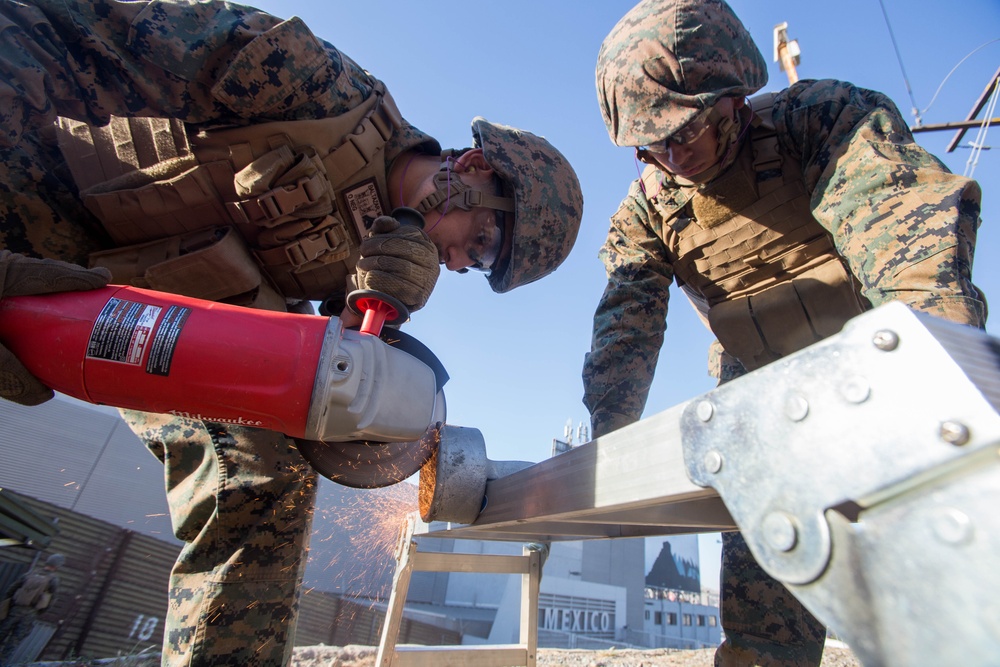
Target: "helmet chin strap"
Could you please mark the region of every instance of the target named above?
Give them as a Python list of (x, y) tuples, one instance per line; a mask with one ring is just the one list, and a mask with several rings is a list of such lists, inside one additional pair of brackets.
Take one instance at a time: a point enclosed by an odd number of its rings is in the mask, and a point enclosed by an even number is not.
[(436, 208), (443, 215), (453, 206), (467, 211), (475, 207), (486, 207), (512, 213), (515, 209), (513, 198), (486, 193), (461, 181), (454, 169), (453, 163), (457, 164), (460, 160), (453, 157), (451, 151), (447, 151), (442, 154), (442, 161), (438, 171), (432, 179), (437, 189), (418, 203), (415, 207), (423, 215)]

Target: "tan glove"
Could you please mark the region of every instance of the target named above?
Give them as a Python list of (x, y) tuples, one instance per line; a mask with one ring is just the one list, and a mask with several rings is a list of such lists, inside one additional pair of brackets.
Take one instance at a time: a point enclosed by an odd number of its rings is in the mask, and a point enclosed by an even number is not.
[(357, 263), (357, 281), (359, 288), (383, 292), (399, 300), (412, 312), (424, 306), (429, 298), (440, 272), (439, 255), (436, 247), (429, 237), (420, 227), (413, 225), (400, 225), (399, 221), (389, 216), (381, 216), (372, 223), (370, 236), (361, 243), (360, 250), (361, 257)]
[[(110, 272), (103, 268), (88, 269), (72, 264), (55, 260), (30, 258), (4, 250), (0, 254), (0, 299), (10, 296), (22, 296), (67, 291), (78, 291), (94, 289), (105, 286), (111, 278)], [(36, 405), (51, 399), (54, 391), (45, 386), (26, 369), (6, 347), (0, 345), (0, 397), (25, 405)]]

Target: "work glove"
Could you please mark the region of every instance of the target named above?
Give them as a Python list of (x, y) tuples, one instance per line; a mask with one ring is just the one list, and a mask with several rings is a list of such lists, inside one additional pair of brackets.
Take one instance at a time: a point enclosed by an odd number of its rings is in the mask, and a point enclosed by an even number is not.
[(397, 299), (412, 312), (424, 306), (429, 298), (440, 272), (438, 249), (419, 225), (401, 225), (397, 219), (389, 216), (379, 216), (372, 224), (370, 236), (361, 243), (360, 254), (356, 269), (358, 288), (383, 292)]
[[(77, 265), (49, 259), (36, 259), (2, 250), (0, 254), (0, 299), (11, 296), (37, 295), (57, 292), (90, 290), (106, 286), (112, 277), (106, 268), (87, 269)], [(25, 405), (37, 405), (52, 398), (53, 392), (29, 372), (6, 347), (0, 344), (0, 397)]]

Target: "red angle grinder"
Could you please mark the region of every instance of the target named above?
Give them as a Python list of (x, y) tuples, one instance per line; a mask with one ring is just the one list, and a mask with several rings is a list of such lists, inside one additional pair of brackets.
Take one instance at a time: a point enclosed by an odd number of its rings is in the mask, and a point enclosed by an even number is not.
[(417, 472), (433, 451), (419, 442), (428, 427), (446, 419), (442, 388), (448, 376), (432, 353), (414, 339), (394, 329), (379, 336), (382, 322), (399, 323), (408, 317), (405, 308), (379, 293), (354, 292), (347, 302), (366, 314), (362, 332), (344, 328), (339, 318), (256, 310), (131, 287), (112, 285), (98, 290), (7, 298), (0, 302), (0, 339), (35, 376), (52, 389), (88, 402), (206, 421), (275, 430), (296, 438), (302, 455), (323, 475), (348, 486), (368, 488), (396, 483)]

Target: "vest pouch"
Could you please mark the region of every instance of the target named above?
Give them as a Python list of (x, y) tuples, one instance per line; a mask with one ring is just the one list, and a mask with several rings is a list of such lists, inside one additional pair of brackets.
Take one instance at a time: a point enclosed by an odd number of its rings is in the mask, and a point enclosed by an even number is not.
[(841, 331), (846, 321), (872, 308), (870, 302), (861, 294), (860, 285), (840, 260), (835, 259), (824, 263), (800, 275), (793, 281), (800, 300), (817, 338), (822, 339)]
[[(109, 127), (94, 127), (67, 119), (59, 119), (59, 143), (87, 208), (97, 216), (123, 255), (99, 254), (96, 259), (129, 279), (115, 281), (150, 286), (177, 283), (171, 264), (164, 263), (192, 254), (175, 243), (159, 246), (154, 243), (222, 226), (231, 226), (242, 239), (263, 276), (251, 292), (218, 299), (231, 303), (284, 310), (288, 300), (321, 300), (341, 291), (357, 259), (364, 226), (360, 219), (345, 217), (345, 187), (371, 190), (377, 203), (386, 201), (386, 143), (407, 125), (380, 82), (366, 101), (343, 114), (322, 119), (281, 121), (197, 130), (178, 121), (153, 118), (112, 118)], [(215, 280), (199, 290), (186, 279), (175, 291), (206, 297), (219, 291)], [(409, 128), (401, 144), (413, 143)]]
[(238, 209), (239, 213), (233, 218), (268, 228), (297, 219), (323, 218), (333, 212), (334, 194), (323, 163), (309, 146), (294, 150), (283, 144), (255, 160), (234, 175), (234, 189), (239, 200), (229, 205), (230, 210)]
[(751, 310), (749, 297), (740, 297), (714, 305), (708, 312), (709, 326), (726, 352), (739, 360), (748, 371), (754, 370), (780, 357), (768, 348), (761, 333), (757, 327)]
[(94, 253), (90, 256), (90, 267), (103, 266), (112, 271), (112, 282), (215, 301), (229, 300), (258, 290), (263, 280), (260, 270), (237, 232), (229, 227), (215, 227), (188, 234), (178, 235), (165, 239)]
[(738, 359), (749, 370), (755, 370), (777, 359), (800, 350), (839, 331), (847, 321), (867, 309), (858, 293), (855, 282), (839, 260), (833, 259), (808, 270), (789, 281), (780, 283), (753, 295), (736, 298), (715, 305), (707, 312), (711, 329), (727, 352)]
[(342, 287), (347, 270), (343, 262), (349, 258), (356, 247), (342, 219), (335, 210), (333, 189), (327, 177), (325, 166), (311, 147), (291, 148), (283, 144), (258, 158), (234, 175), (234, 185), (239, 200), (227, 204), (234, 217), (252, 224), (252, 231), (245, 225), (240, 225), (246, 234), (253, 234), (251, 244), (254, 257), (281, 293), (291, 299), (321, 300)]
[[(96, 215), (117, 245), (126, 246), (152, 239), (158, 239), (203, 229), (231, 219), (216, 186), (216, 182), (232, 181), (232, 170), (228, 163), (217, 162), (195, 166), (169, 177), (132, 187), (118, 181), (111, 181), (82, 192), (81, 197), (86, 207)], [(139, 174), (118, 180), (139, 179)]]
[(343, 289), (348, 272), (346, 261), (353, 267), (357, 260), (359, 249), (353, 243), (345, 225), (338, 215), (334, 214), (319, 220), (301, 220), (284, 224), (272, 229), (264, 230), (259, 239), (264, 248), (254, 249), (254, 256), (281, 292), (289, 298), (322, 301), (338, 290)]

